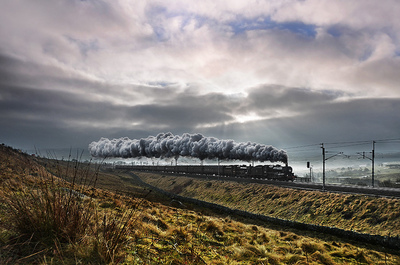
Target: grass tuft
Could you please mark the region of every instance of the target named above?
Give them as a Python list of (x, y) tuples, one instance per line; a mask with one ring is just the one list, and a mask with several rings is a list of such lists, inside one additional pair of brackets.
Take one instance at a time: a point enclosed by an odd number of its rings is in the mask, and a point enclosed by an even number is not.
[[(54, 256), (61, 260), (65, 260), (62, 255), (64, 246), (69, 245), (72, 250), (86, 243), (86, 247), (92, 246), (92, 250), (89, 254), (93, 260), (102, 263), (114, 262), (117, 255), (123, 248), (128, 240), (132, 224), (136, 219), (136, 210), (140, 201), (135, 205), (126, 208), (122, 214), (117, 214), (123, 202), (115, 197), (110, 206), (104, 201), (99, 206), (98, 202), (86, 194), (94, 194), (98, 173), (98, 168), (94, 171), (88, 171), (90, 165), (86, 164), (86, 168), (80, 170), (78, 162), (64, 162), (64, 167), (56, 160), (54, 165), (44, 168), (36, 164), (29, 164), (30, 168), (22, 171), (30, 173), (22, 178), (2, 178), (1, 204), (4, 208), (3, 212), (7, 212), (7, 220), (13, 225), (9, 227), (17, 233), (13, 238), (3, 233), (3, 244), (17, 245), (23, 243), (24, 249), (31, 248), (34, 253), (20, 259), (26, 261), (40, 254), (45, 257), (49, 255)], [(101, 208), (113, 208), (114, 212), (106, 213)]]
[(72, 189), (68, 189), (62, 188), (60, 181), (54, 178), (48, 179), (42, 175), (35, 182), (34, 187), (24, 185), (16, 187), (12, 186), (12, 182), (5, 182), (5, 191), (4, 201), (7, 205), (16, 229), (22, 234), (35, 241), (46, 241), (50, 242), (57, 240), (63, 243), (68, 242), (75, 242), (84, 236), (91, 222), (93, 215), (94, 206), (90, 199), (85, 199), (82, 194), (78, 193)]
[(317, 251), (313, 253), (312, 256), (313, 259), (316, 260), (322, 264), (329, 265), (334, 265), (336, 264), (328, 254), (319, 252), (320, 251)]

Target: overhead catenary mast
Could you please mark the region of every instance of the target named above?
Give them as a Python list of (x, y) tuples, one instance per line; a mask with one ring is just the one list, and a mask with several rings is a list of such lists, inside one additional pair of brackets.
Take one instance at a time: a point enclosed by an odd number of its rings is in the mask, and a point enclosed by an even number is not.
[(344, 154), (342, 153), (344, 152), (339, 152), (327, 158), (326, 159), (325, 152), (326, 154), (325, 148), (323, 143), (321, 143), (322, 152), (323, 162), (323, 183), (322, 190), (325, 191), (326, 189), (326, 185), (325, 168), (325, 161), (329, 159), (338, 155)]
[(372, 170), (371, 179), (372, 177), (371, 183), (373, 188), (375, 185), (375, 171), (374, 167), (375, 161), (375, 145), (376, 141), (372, 141), (372, 145), (371, 158), (365, 155), (365, 152), (357, 154), (362, 155), (363, 159), (368, 159), (372, 161), (372, 165), (371, 172)]

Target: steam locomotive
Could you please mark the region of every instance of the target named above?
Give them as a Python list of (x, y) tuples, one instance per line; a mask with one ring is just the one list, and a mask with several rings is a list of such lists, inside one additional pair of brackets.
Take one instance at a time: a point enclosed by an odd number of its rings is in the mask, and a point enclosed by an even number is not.
[(230, 177), (253, 178), (266, 179), (284, 181), (294, 181), (296, 177), (292, 171), (292, 167), (287, 165), (283, 166), (278, 164), (276, 165), (259, 165), (255, 166), (247, 165), (189, 165), (163, 166), (139, 165), (116, 165), (115, 168), (120, 169), (153, 172), (166, 173), (184, 175), (200, 175), (213, 176)]

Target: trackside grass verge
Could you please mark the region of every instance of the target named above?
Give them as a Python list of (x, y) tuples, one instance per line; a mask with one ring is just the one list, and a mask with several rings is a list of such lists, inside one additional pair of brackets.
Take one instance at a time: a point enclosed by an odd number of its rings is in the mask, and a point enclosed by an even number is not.
[(305, 191), (258, 184), (247, 184), (231, 182), (198, 180), (186, 177), (163, 176), (158, 174), (136, 172), (145, 182), (170, 192), (184, 196), (219, 204), (235, 209), (243, 210), (259, 214), (316, 225), (328, 226), (365, 233), (387, 236), (400, 236), (400, 203), (399, 199), (369, 197), (361, 195), (350, 195), (312, 191)]

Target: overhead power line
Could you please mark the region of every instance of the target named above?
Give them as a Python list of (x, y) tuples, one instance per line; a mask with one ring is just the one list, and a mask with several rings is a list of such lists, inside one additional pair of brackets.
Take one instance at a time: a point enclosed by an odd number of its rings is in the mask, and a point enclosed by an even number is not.
[(316, 144), (313, 144), (298, 146), (293, 147), (289, 147), (283, 148), (284, 150), (288, 149), (292, 149), (303, 148), (307, 147), (320, 146), (320, 143)]
[[(350, 141), (330, 142), (324, 143), (325, 147), (327, 145), (344, 145), (342, 146), (329, 147), (332, 148), (347, 147), (360, 145), (369, 144), (373, 142), (378, 143), (400, 142), (400, 138), (387, 138), (389, 139), (370, 140)], [(297, 146), (282, 148), (286, 150), (289, 149), (293, 149), (304, 148), (308, 147), (321, 146), (321, 143), (316, 143), (312, 144)]]
[(393, 142), (400, 141), (400, 139), (383, 139), (379, 140), (375, 140), (375, 142)]

